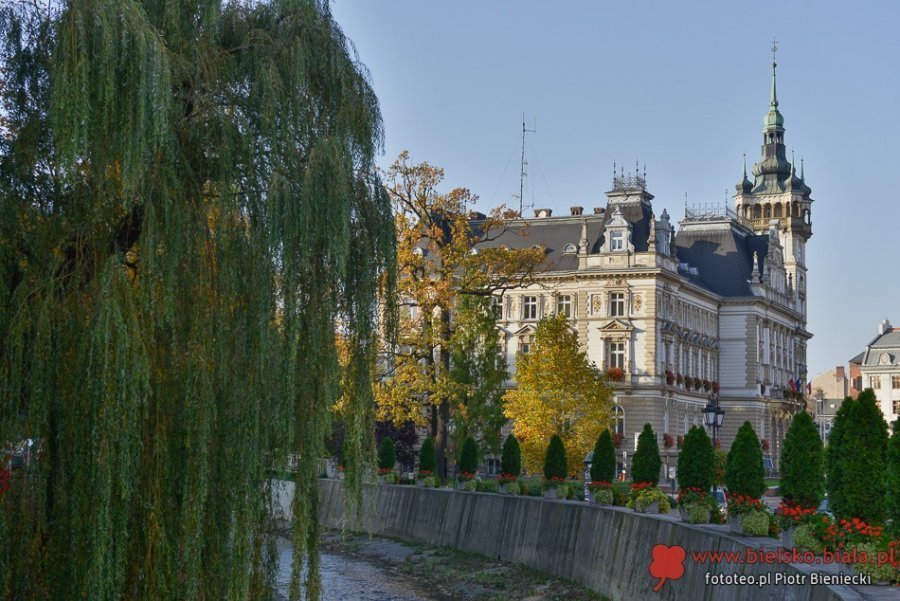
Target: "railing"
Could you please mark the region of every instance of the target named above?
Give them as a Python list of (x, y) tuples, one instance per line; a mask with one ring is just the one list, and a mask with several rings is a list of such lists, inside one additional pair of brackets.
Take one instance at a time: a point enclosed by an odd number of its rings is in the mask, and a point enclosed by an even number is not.
[(746, 227), (750, 228), (752, 225), (750, 221), (725, 204), (714, 203), (691, 205), (685, 205), (685, 221), (707, 221), (730, 220), (735, 221)]

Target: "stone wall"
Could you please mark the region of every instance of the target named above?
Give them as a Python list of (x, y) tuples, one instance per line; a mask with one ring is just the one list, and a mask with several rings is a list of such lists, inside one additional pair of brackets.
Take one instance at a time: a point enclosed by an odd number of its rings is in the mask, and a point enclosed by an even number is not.
[[(832, 601), (861, 598), (848, 586), (708, 586), (705, 581), (706, 572), (756, 574), (773, 573), (802, 574), (791, 565), (769, 566), (760, 564), (718, 568), (692, 564), (690, 551), (744, 551), (745, 545), (735, 537), (656, 516), (637, 515), (624, 509), (600, 507), (580, 503), (491, 494), (461, 492), (401, 486), (377, 486), (366, 490), (369, 509), (361, 525), (344, 524), (342, 482), (324, 479), (319, 481), (322, 495), (321, 518), (328, 529), (348, 528), (433, 546), (448, 546), (509, 562), (521, 563), (543, 572), (575, 581), (615, 601), (642, 599), (676, 601), (748, 601), (783, 599), (789, 601)], [(658, 580), (649, 574), (652, 547), (659, 543), (684, 546), (688, 553), (683, 578), (666, 581), (658, 593), (651, 590)], [(288, 507), (289, 493), (281, 496), (282, 507)]]

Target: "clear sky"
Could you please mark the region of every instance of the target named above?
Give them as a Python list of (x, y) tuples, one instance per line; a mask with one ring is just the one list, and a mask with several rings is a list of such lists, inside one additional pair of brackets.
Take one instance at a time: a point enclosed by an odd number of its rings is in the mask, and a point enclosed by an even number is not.
[(805, 159), (806, 183), (813, 189), (813, 236), (807, 245), (810, 343), (808, 360), (810, 377), (846, 361), (865, 348), (884, 316), (900, 327), (900, 103), (900, 2), (768, 1), (541, 2), (509, 1), (333, 0), (333, 13), (369, 69), (382, 107), (386, 130), (385, 167), (405, 148), (414, 159), (445, 167), (447, 188), (465, 186), (480, 196), (480, 208), (517, 203), (522, 114), (536, 134), (529, 134), (525, 201), (563, 213), (572, 205), (604, 206), (614, 160), (632, 170), (636, 159), (647, 165), (648, 186), (658, 215), (665, 207), (676, 221), (682, 218), (686, 193), (689, 204), (723, 202), (740, 178), (743, 152), (752, 166), (760, 154), (762, 122), (769, 100), (772, 36), (778, 36), (778, 92), (788, 150)]

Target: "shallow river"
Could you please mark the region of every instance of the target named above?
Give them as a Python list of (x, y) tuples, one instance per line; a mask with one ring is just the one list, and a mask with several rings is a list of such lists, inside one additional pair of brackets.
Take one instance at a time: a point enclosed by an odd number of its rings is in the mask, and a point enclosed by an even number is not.
[[(405, 580), (363, 561), (322, 551), (321, 556), (321, 572), (323, 584), (322, 601), (427, 601), (431, 599)], [(286, 600), (289, 586), (292, 551), (290, 541), (279, 536), (278, 543), (279, 565), (278, 589)]]

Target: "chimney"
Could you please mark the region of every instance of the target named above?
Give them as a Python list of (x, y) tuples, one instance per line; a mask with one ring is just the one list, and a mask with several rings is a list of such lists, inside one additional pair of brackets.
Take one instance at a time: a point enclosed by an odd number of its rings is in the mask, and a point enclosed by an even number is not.
[(552, 209), (547, 208), (534, 209), (535, 217), (538, 218), (546, 218), (552, 216)]
[(879, 334), (882, 335), (891, 331), (892, 327), (890, 323), (886, 317), (879, 325)]
[(605, 213), (606, 209), (603, 207), (595, 207), (593, 210), (595, 215), (600, 215), (604, 213)]
[(838, 378), (842, 380), (845, 378), (845, 370), (844, 366), (836, 366), (835, 371), (836, 378)]
[(572, 206), (574, 207), (570, 207), (571, 215), (572, 216), (581, 216), (583, 213), (583, 207), (579, 206)]

